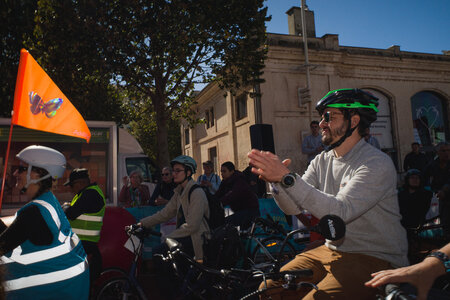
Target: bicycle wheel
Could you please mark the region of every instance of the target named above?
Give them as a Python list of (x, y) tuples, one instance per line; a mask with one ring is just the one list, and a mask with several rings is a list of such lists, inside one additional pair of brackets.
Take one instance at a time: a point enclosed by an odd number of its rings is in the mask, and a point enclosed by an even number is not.
[(270, 263), (275, 263), (274, 258), (278, 262), (280, 266), (284, 264), (296, 256), (296, 251), (294, 247), (291, 243), (287, 242), (283, 244), (284, 238), (274, 236), (263, 239), (261, 242), (265, 249), (263, 249), (258, 243), (256, 246), (251, 256), (255, 264)]
[(124, 277), (119, 278), (114, 278), (104, 284), (101, 288), (97, 295), (97, 300), (120, 300), (124, 299), (135, 300), (139, 300), (140, 298), (128, 278)]

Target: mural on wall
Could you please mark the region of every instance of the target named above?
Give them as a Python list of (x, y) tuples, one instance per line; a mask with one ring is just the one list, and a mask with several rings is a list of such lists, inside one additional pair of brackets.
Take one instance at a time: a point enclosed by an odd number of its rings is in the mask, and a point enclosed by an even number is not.
[(442, 101), (436, 94), (429, 92), (419, 92), (412, 97), (411, 100), (412, 115), (414, 130), (414, 140), (424, 146), (428, 146), (435, 145), (441, 142), (445, 141), (445, 126)]

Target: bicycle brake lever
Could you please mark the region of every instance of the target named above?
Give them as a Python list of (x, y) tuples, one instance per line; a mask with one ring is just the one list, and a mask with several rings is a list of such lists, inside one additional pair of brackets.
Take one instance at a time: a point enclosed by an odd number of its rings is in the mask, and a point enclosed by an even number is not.
[(318, 290), (318, 288), (315, 284), (307, 282), (301, 282), (297, 283), (292, 282), (288, 283), (282, 284), (282, 286), (284, 289), (293, 290), (297, 290), (304, 287), (310, 287), (316, 289), (314, 290)]
[(317, 284), (316, 286), (315, 284), (308, 282), (300, 282), (297, 284), (297, 288), (308, 287), (315, 288), (313, 289), (318, 290)]

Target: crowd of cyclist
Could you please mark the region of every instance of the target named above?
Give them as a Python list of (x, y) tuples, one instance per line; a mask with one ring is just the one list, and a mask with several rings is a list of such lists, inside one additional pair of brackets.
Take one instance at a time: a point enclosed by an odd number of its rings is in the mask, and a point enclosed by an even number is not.
[[(277, 299), (373, 299), (377, 291), (373, 287), (393, 281), (410, 281), (418, 286), (419, 299), (423, 299), (436, 276), (450, 271), (448, 244), (419, 263), (409, 268), (407, 235), (404, 226), (417, 226), (401, 215), (402, 211), (398, 201), (396, 171), (391, 158), (362, 139), (371, 123), (377, 119), (378, 99), (372, 95), (359, 89), (332, 90), (318, 102), (316, 108), (321, 118), (319, 124), (325, 149), (313, 159), (302, 177), (289, 169), (290, 159), (282, 160), (272, 153), (253, 149), (248, 155), (252, 173), (268, 183), (276, 203), (288, 215), (300, 215), (305, 209), (318, 218), (331, 214), (337, 215), (345, 221), (347, 228), (345, 237), (337, 241), (326, 240), (325, 244), (299, 254), (280, 270), (310, 269), (314, 272), (310, 282), (318, 286), (318, 290), (284, 290), (278, 281), (267, 281), (264, 286), (275, 287), (261, 297)], [(91, 184), (85, 170), (78, 170), (72, 173), (68, 182), (75, 195), (74, 200), (63, 209), (51, 191), (52, 181), (62, 178), (66, 161), (60, 151), (40, 146), (29, 146), (16, 155), (22, 164), (15, 174), (18, 184), (31, 201), (18, 211), (15, 219), (10, 226), (1, 223), (0, 248), (5, 269), (4, 288), (8, 299), (24, 299), (32, 297), (39, 299), (89, 299), (89, 267), (92, 281), (99, 275), (93, 266), (101, 262), (96, 246), (105, 209), (105, 198), (95, 183)], [(164, 169), (167, 174), (171, 169), (173, 184), (171, 194), (158, 212), (139, 221), (138, 226), (149, 228), (175, 218), (177, 227), (165, 237), (177, 239), (184, 251), (200, 262), (204, 257), (203, 246), (205, 233), (211, 231), (208, 222), (210, 215), (207, 193), (215, 194), (225, 205), (229, 205), (236, 215), (227, 219), (231, 224), (247, 227), (259, 213), (257, 196), (252, 192), (245, 195), (248, 185), (232, 163), (221, 165), (223, 181), (211, 175), (208, 161), (204, 167), (206, 176), (194, 182), (193, 176), (197, 171), (197, 163), (190, 156), (179, 156), (172, 160), (170, 168)], [(127, 183), (121, 193), (122, 203), (150, 202), (151, 195)], [(88, 194), (94, 194), (98, 204), (85, 211), (77, 210)], [(168, 298), (178, 296), (171, 289), (170, 274), (161, 277), (161, 287), (166, 289)], [(439, 149), (443, 154), (440, 162), (445, 159), (448, 173), (449, 145), (444, 143)], [(410, 171), (407, 176), (405, 190), (416, 186), (412, 179), (417, 173)], [(164, 242), (154, 249), (154, 254), (164, 254), (168, 249)], [(430, 274), (426, 283), (416, 281), (417, 274)], [(444, 179), (441, 197), (448, 200)], [(157, 204), (160, 198), (154, 197), (151, 202)], [(197, 183), (205, 188), (192, 189)], [(139, 174), (132, 175), (139, 182)], [(75, 185), (84, 183), (78, 189)]]

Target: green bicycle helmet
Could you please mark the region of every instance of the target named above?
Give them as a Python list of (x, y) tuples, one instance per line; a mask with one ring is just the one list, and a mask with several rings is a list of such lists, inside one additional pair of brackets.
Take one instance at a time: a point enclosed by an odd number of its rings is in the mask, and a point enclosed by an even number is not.
[(197, 165), (195, 161), (192, 157), (184, 155), (180, 155), (172, 160), (170, 164), (173, 169), (174, 164), (178, 163), (183, 165), (191, 170), (192, 174), (195, 174), (197, 169)]
[(316, 108), (320, 115), (322, 115), (326, 108), (329, 107), (341, 109), (349, 123), (347, 130), (343, 137), (338, 141), (328, 147), (326, 151), (330, 150), (337, 147), (343, 143), (345, 139), (351, 135), (356, 128), (351, 128), (351, 116), (350, 111), (353, 110), (357, 112), (360, 116), (360, 123), (362, 127), (367, 128), (377, 119), (378, 105), (378, 98), (377, 98), (371, 94), (360, 89), (337, 89), (329, 92), (317, 103)]

